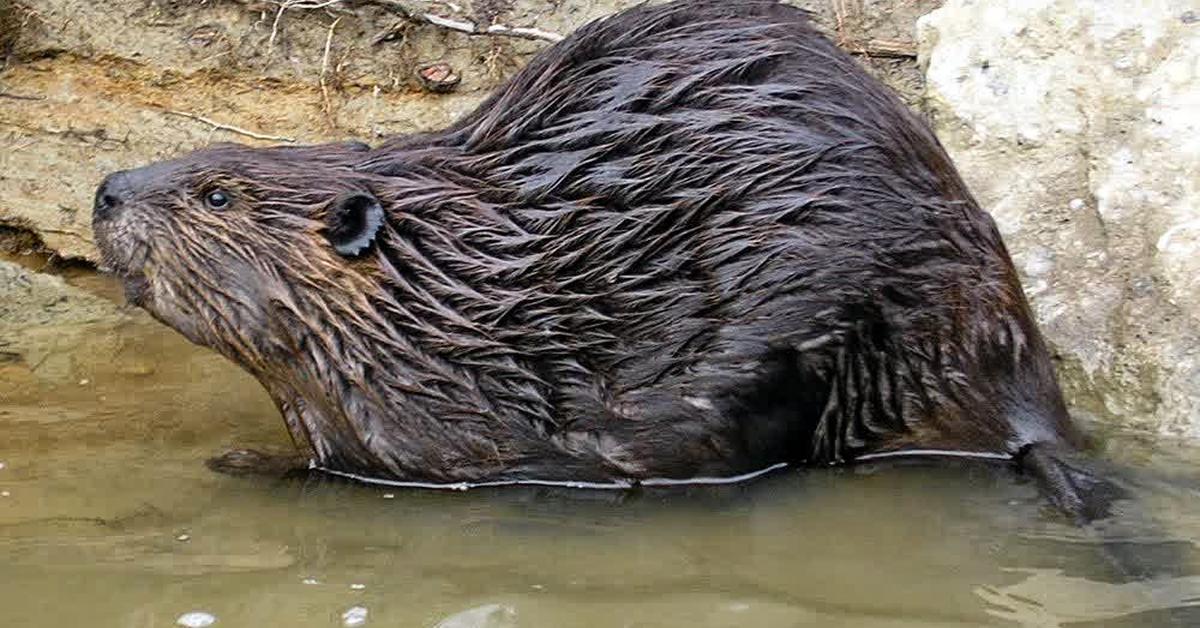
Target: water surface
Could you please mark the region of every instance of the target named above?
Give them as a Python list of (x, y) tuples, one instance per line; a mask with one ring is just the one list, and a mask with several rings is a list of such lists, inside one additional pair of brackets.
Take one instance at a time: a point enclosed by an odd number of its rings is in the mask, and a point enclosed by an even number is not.
[[(203, 458), (235, 446), (290, 447), (274, 409), (256, 383), (219, 358), (139, 316), (68, 330), (77, 346), (59, 347), (41, 364), (0, 363), (0, 626), (170, 627), (187, 612), (215, 616), (215, 626), (340, 626), (366, 609), (366, 626), (467, 627), (627, 627), (816, 626), (827, 627), (1126, 626), (1200, 625), (1200, 569), (1188, 555), (1200, 533), (1200, 505), (1193, 466), (1200, 451), (1175, 442), (1118, 434), (1108, 438), (1109, 459), (1130, 465), (1140, 496), (1113, 521), (1090, 530), (1073, 529), (1047, 509), (1032, 486), (999, 464), (891, 462), (812, 472), (785, 471), (735, 487), (627, 492), (516, 488), (447, 492), (400, 490), (331, 481), (273, 481), (216, 476), (202, 465)], [(1099, 540), (1118, 541), (1164, 567), (1161, 575), (1132, 581), (1113, 572)], [(28, 333), (63, 338), (64, 330), (40, 329)]]

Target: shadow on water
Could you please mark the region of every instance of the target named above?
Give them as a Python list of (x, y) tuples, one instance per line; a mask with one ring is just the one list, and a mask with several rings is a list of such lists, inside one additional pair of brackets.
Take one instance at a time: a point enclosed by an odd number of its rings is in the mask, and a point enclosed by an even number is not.
[[(197, 349), (134, 313), (119, 320), (81, 321), (70, 329), (21, 330), (22, 357), (0, 365), (0, 626), (168, 627), (187, 611), (211, 613), (221, 626), (340, 626), (350, 608), (366, 609), (367, 625), (466, 627), (753, 626), (892, 627), (1200, 625), (1200, 566), (1179, 562), (1200, 536), (1200, 506), (1192, 464), (1200, 450), (1173, 443), (1113, 437), (1114, 449), (1148, 451), (1130, 478), (1138, 499), (1118, 504), (1117, 517), (1085, 531), (1068, 526), (1047, 508), (1035, 489), (1002, 465), (961, 462), (882, 461), (846, 469), (777, 472), (742, 485), (587, 492), (542, 486), (449, 491), (405, 490), (324, 478), (285, 481), (223, 477), (207, 471), (202, 460), (231, 446), (288, 447), (281, 423), (257, 384), (209, 352)], [(1102, 543), (1117, 543), (1175, 570), (1137, 581), (1114, 578), (1099, 549)], [(65, 333), (70, 346), (53, 343)]]

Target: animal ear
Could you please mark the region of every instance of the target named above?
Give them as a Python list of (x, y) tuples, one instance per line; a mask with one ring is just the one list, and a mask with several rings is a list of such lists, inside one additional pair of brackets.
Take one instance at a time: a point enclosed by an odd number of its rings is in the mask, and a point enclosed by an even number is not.
[(378, 200), (370, 194), (359, 192), (342, 194), (333, 200), (328, 209), (326, 216), (326, 237), (337, 253), (346, 257), (354, 257), (364, 253), (375, 239), (384, 221), (384, 211)]

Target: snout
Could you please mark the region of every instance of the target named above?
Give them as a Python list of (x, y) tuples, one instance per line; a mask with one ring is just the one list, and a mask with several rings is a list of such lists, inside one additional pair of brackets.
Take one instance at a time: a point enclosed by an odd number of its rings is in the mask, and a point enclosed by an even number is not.
[(146, 166), (114, 172), (106, 177), (99, 186), (95, 196), (93, 210), (93, 223), (97, 224), (114, 218), (136, 201), (135, 197), (160, 184), (165, 176), (169, 176), (175, 167), (169, 162), (162, 162)]
[(96, 245), (101, 255), (103, 269), (123, 276), (139, 271), (140, 261), (139, 257), (145, 254), (146, 248), (138, 234), (139, 230), (129, 216), (130, 208), (140, 202), (138, 186), (142, 183), (139, 176), (139, 169), (114, 172), (107, 176), (97, 188), (94, 199), (92, 224)]
[(133, 194), (133, 187), (127, 172), (122, 171), (111, 174), (105, 178), (97, 190), (94, 201), (93, 212), (93, 223), (96, 224), (115, 217), (125, 205), (129, 203)]
[(132, 303), (152, 311), (150, 305), (153, 301), (146, 270), (153, 248), (147, 236), (147, 224), (153, 224), (155, 201), (162, 197), (154, 192), (164, 187), (164, 175), (170, 176), (173, 166), (151, 165), (110, 173), (100, 184), (95, 192), (92, 224), (95, 243), (101, 258), (101, 269), (116, 275), (123, 283), (128, 300)]

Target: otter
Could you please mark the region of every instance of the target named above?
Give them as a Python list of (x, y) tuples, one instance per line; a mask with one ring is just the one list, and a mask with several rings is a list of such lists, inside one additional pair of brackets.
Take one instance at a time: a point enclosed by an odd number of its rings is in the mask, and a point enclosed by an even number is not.
[[(602, 483), (737, 477), (777, 465), (829, 466), (893, 456), (954, 455), (1009, 462), (1037, 478), (1055, 504), (1080, 521), (1103, 514), (1099, 480), (1076, 455), (1086, 444), (1067, 412), (1050, 357), (996, 225), (975, 200), (929, 127), (810, 24), (804, 11), (769, 0), (694, 0), (632, 9), (590, 24), (543, 52), (471, 113), (443, 131), (387, 139), (376, 146), (354, 143), (256, 148), (226, 143), (106, 177), (96, 194), (93, 225), (104, 264), (123, 280), (129, 300), (194, 342), (219, 351), (258, 378), (273, 398), (300, 450), (320, 469), (357, 477), (434, 484), (540, 481)], [(230, 465), (258, 463), (257, 453), (233, 452)]]

